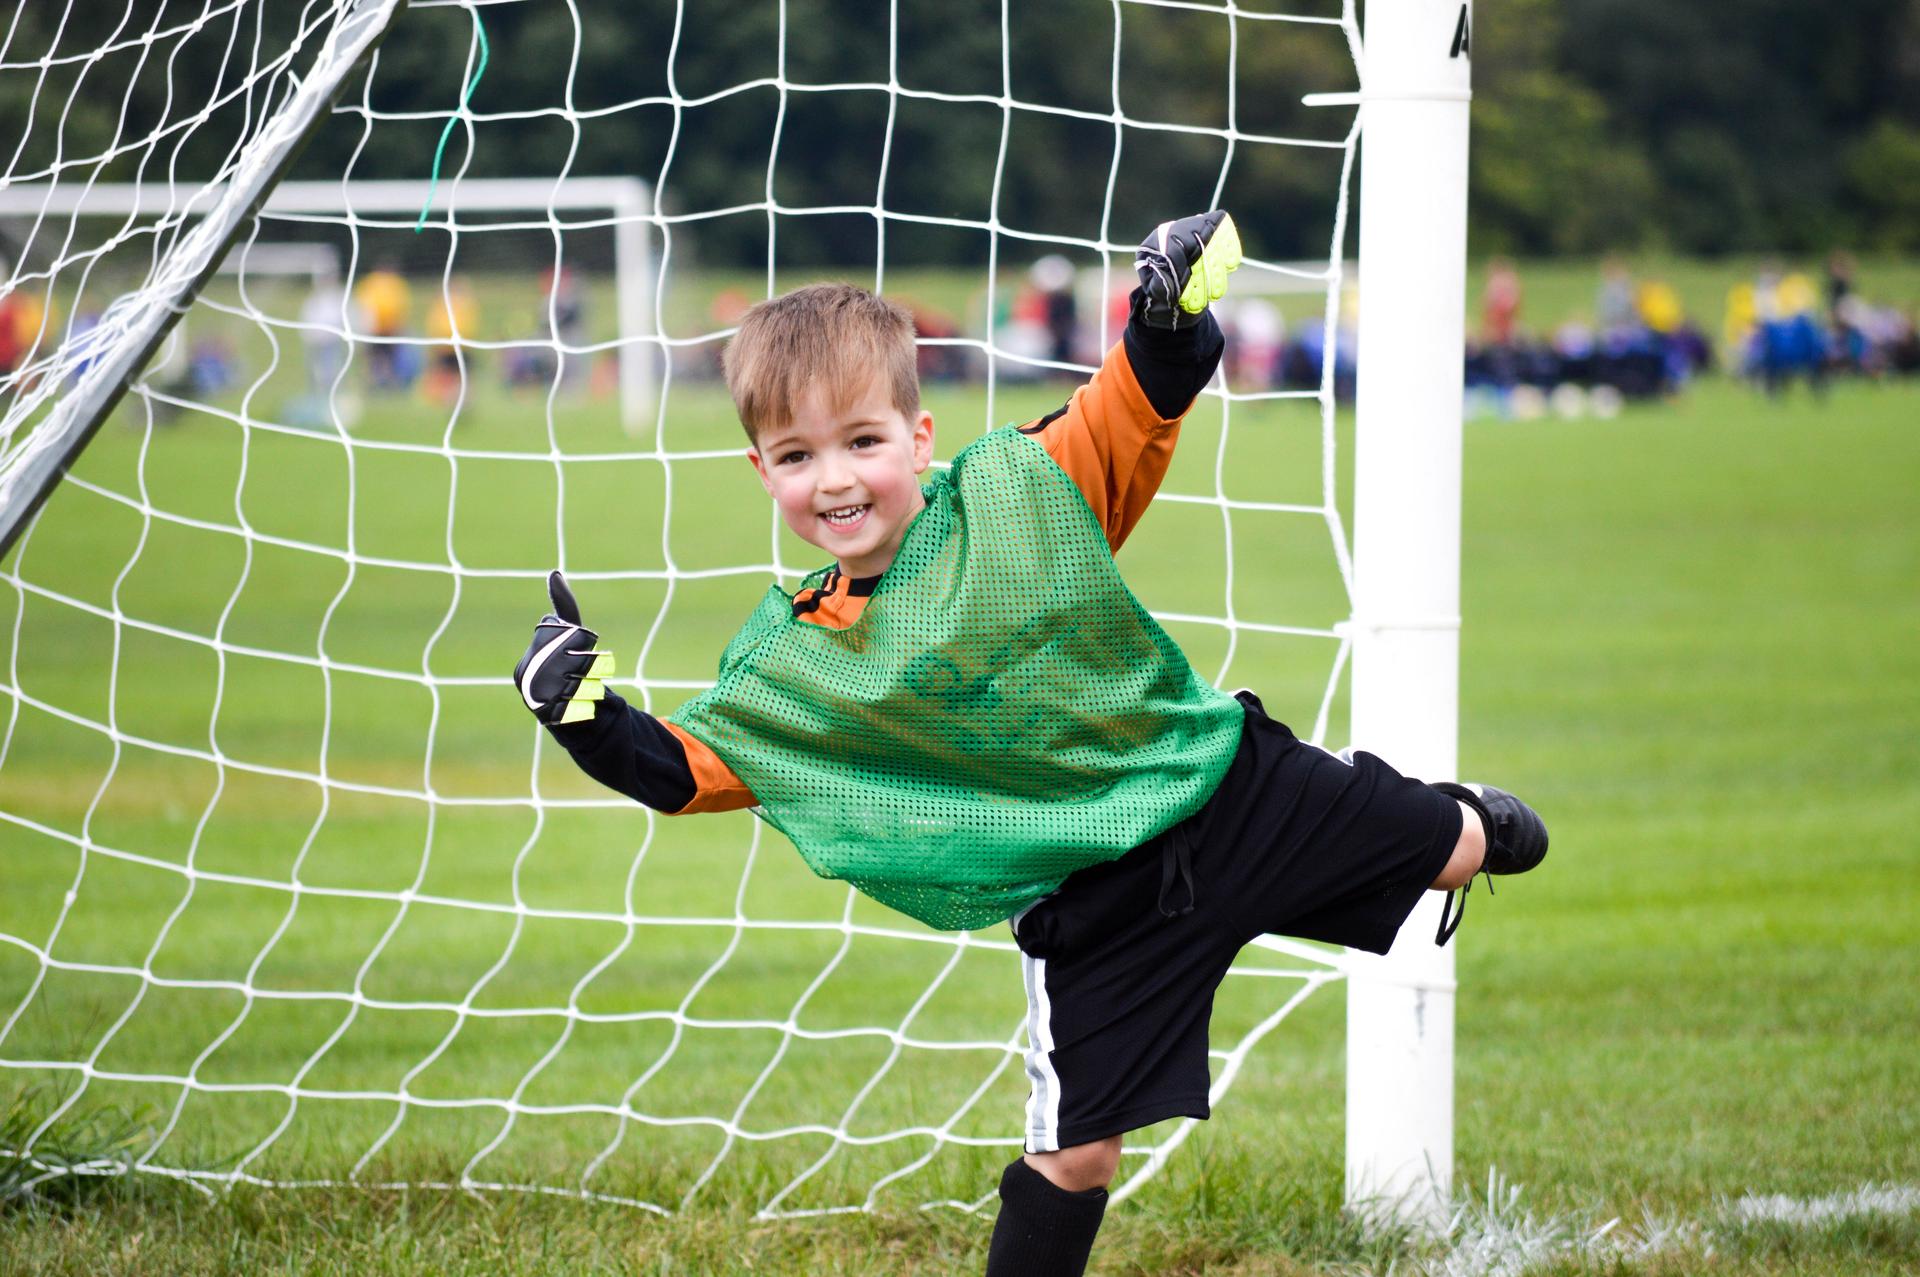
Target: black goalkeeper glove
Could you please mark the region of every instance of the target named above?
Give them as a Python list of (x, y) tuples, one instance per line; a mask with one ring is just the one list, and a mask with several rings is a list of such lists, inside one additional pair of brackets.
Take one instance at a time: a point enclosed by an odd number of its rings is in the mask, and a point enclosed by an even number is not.
[(1161, 224), (1142, 241), (1134, 264), (1142, 286), (1135, 299), (1134, 316), (1152, 328), (1179, 329), (1195, 325), (1211, 301), (1219, 300), (1226, 292), (1228, 274), (1240, 265), (1242, 253), (1238, 232), (1229, 214), (1222, 209)]
[(513, 679), (523, 701), (541, 722), (550, 726), (588, 721), (594, 716), (596, 704), (605, 696), (604, 680), (614, 674), (613, 654), (596, 650), (597, 634), (581, 626), (579, 608), (560, 570), (549, 574), (548, 585), (553, 610), (539, 621), (528, 649), (514, 668)]

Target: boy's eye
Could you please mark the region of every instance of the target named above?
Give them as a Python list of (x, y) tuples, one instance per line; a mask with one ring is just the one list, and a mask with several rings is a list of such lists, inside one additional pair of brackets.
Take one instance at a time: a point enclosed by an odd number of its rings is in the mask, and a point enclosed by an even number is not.
[(806, 453), (796, 450), (780, 455), (777, 460), (777, 464), (783, 465), (794, 464), (806, 459)]
[(879, 445), (881, 441), (877, 436), (869, 435), (861, 435), (854, 439), (851, 446), (857, 449)]

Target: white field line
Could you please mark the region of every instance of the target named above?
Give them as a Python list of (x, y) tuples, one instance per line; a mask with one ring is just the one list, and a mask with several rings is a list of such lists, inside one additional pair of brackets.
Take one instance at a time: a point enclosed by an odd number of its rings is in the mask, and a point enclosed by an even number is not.
[(1868, 1215), (1900, 1215), (1920, 1210), (1920, 1185), (1869, 1185), (1850, 1192), (1808, 1199), (1776, 1195), (1747, 1194), (1731, 1205), (1730, 1215), (1741, 1223), (1778, 1221), (1794, 1224), (1809, 1224)]
[(1600, 1221), (1598, 1215), (1541, 1216), (1521, 1206), (1521, 1188), (1504, 1182), (1495, 1171), (1489, 1175), (1485, 1200), (1469, 1200), (1456, 1211), (1449, 1232), (1452, 1246), (1442, 1254), (1415, 1264), (1415, 1271), (1430, 1277), (1518, 1277), (1552, 1263), (1569, 1261), (1632, 1263), (1679, 1250), (1713, 1255), (1717, 1239), (1757, 1224), (1780, 1223), (1803, 1228), (1848, 1218), (1906, 1215), (1920, 1210), (1920, 1185), (1867, 1184), (1855, 1190), (1810, 1198), (1748, 1193), (1737, 1199), (1724, 1199), (1710, 1220), (1668, 1219), (1649, 1214), (1633, 1225), (1617, 1217)]

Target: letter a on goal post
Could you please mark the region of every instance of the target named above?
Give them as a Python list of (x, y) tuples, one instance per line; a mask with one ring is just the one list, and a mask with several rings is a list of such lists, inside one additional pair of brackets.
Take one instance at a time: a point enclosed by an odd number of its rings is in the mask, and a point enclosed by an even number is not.
[[(1446, 780), (1456, 775), (1462, 382), (1468, 125), (1470, 6), (1455, 0), (1371, 0), (1367, 7), (1362, 82), (1360, 261), (1363, 265), (1357, 393), (1352, 741), (1411, 775)], [(1346, 1180), (1349, 1206), (1443, 1227), (1452, 1186), (1454, 950), (1433, 945), (1441, 896), (1429, 892), (1386, 957), (1349, 954)]]

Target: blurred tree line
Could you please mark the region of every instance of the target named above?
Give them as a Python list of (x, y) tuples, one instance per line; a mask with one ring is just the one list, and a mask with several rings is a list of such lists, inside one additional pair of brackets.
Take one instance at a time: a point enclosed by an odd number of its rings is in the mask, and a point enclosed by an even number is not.
[(1472, 185), (1474, 233), (1483, 247), (1531, 252), (1664, 245), (1696, 253), (1828, 247), (1920, 248), (1920, 5), (1910, 0), (1721, 0), (1709, 5), (1660, 0), (1490, 0), (1477, 9)]
[[(777, 258), (797, 263), (857, 261), (874, 253), (873, 205), (932, 219), (990, 219), (1041, 235), (1127, 240), (1164, 215), (1219, 201), (1233, 208), (1265, 256), (1324, 253), (1341, 153), (1333, 148), (1238, 147), (1202, 135), (1128, 126), (1073, 117), (1002, 108), (1001, 96), (1105, 116), (1117, 97), (1128, 118), (1340, 142), (1351, 112), (1299, 106), (1302, 93), (1353, 88), (1352, 60), (1338, 30), (1164, 8), (1126, 6), (1117, 41), (1108, 0), (1030, 0), (1010, 5), (1004, 63), (999, 0), (899, 0), (895, 42), (877, 0), (790, 0), (785, 7), (746, 0), (541, 0), (482, 7), (490, 58), (471, 100), (476, 114), (508, 116), (454, 129), (442, 176), (635, 174), (656, 183), (668, 214), (713, 213), (675, 226), (676, 248), (720, 264), (765, 262), (769, 222), (758, 202), (851, 210), (779, 219)], [(1920, 1), (1718, 0), (1484, 0), (1475, 16), (1471, 223), (1478, 251), (1550, 253), (1661, 245), (1696, 253), (1860, 247), (1920, 249)], [(0, 120), (10, 125), (15, 180), (41, 180), (55, 166), (125, 146), (102, 178), (152, 181), (209, 174), (267, 101), (241, 81), (254, 47), (277, 50), (315, 13), (301, 0), (212, 9), (195, 0), (21, 6), (0, 56)], [(472, 16), (462, 8), (415, 6), (300, 160), (296, 177), (423, 178), (478, 51)], [(988, 238), (976, 231), (888, 220), (889, 261), (984, 259)], [(795, 85), (889, 83), (971, 99), (941, 103), (871, 91), (817, 93)], [(1337, 16), (1338, 0), (1270, 0), (1275, 11)], [(142, 145), (161, 125), (205, 109), (207, 122)], [(1225, 83), (1230, 40), (1239, 74)]]

